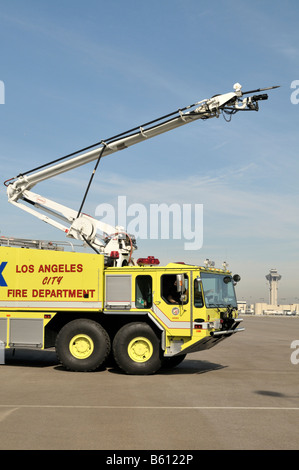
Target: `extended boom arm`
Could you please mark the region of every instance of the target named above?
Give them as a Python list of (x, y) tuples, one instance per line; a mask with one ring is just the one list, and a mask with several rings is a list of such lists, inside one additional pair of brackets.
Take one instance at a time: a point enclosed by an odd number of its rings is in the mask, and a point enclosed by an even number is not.
[[(254, 90), (250, 92), (242, 92), (238, 83), (233, 86), (235, 91), (206, 99), (130, 130), (124, 133), (102, 141), (92, 146), (17, 176), (5, 181), (9, 202), (63, 231), (70, 237), (81, 240), (85, 240), (89, 245), (97, 251), (108, 254), (117, 251), (122, 254), (117, 264), (121, 265), (130, 261), (133, 249), (136, 247), (134, 238), (129, 236), (119, 227), (112, 227), (82, 213), (66, 207), (32, 192), (31, 189), (38, 183), (93, 161), (98, 161), (103, 157), (124, 149), (138, 143), (199, 119), (207, 119), (218, 117), (221, 113), (229, 118), (238, 111), (258, 110), (258, 101), (268, 99), (267, 94), (249, 96), (241, 99), (242, 95), (268, 90), (276, 87)], [(105, 235), (101, 239), (97, 234), (98, 229)], [(65, 224), (55, 221), (52, 217), (62, 220)], [(40, 210), (48, 215), (40, 214)]]

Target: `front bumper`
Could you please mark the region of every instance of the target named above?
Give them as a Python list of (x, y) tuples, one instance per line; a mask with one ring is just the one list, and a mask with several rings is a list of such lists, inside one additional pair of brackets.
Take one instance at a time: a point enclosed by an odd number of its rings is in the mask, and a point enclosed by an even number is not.
[(188, 354), (194, 352), (206, 350), (212, 348), (218, 344), (222, 341), (234, 334), (245, 330), (245, 328), (238, 328), (238, 326), (242, 321), (242, 319), (235, 319), (235, 321), (230, 325), (229, 329), (219, 330), (215, 331), (210, 331), (209, 334), (195, 343), (182, 349), (180, 353), (183, 354)]
[(239, 324), (244, 320), (242, 319), (236, 319), (229, 329), (225, 329), (223, 330), (210, 332), (210, 336), (215, 337), (227, 336), (235, 333), (240, 332), (245, 330), (245, 328), (237, 328)]

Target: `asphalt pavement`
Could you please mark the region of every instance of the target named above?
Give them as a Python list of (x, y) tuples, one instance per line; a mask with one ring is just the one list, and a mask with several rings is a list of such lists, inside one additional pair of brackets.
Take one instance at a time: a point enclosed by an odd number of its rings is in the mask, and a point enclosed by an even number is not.
[(6, 350), (5, 364), (0, 366), (0, 450), (112, 450), (111, 455), (117, 456), (117, 451), (126, 450), (177, 451), (212, 450), (294, 450), (299, 448), (299, 317), (266, 317), (244, 316), (243, 324), (245, 331), (232, 336), (211, 350), (191, 354), (175, 369), (162, 371), (152, 376), (128, 376), (112, 367), (92, 373), (76, 373), (66, 371), (57, 361), (54, 351)]

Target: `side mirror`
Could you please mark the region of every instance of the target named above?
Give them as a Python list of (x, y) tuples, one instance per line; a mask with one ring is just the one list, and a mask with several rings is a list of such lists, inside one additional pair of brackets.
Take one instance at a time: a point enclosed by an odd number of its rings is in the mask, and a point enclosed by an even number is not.
[(176, 277), (176, 282), (177, 292), (179, 292), (183, 293), (184, 291), (184, 274), (177, 274)]
[(241, 277), (237, 274), (236, 273), (233, 277), (233, 279), (235, 282), (239, 282), (241, 279)]
[(223, 282), (226, 284), (229, 284), (227, 283), (231, 282), (231, 277), (230, 276), (226, 276), (223, 278)]

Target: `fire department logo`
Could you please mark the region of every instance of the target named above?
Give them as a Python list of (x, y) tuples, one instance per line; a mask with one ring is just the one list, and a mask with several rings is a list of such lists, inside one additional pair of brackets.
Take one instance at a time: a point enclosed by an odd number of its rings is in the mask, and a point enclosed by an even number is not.
[(179, 315), (179, 308), (178, 307), (174, 307), (172, 310), (172, 315)]

